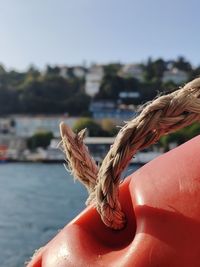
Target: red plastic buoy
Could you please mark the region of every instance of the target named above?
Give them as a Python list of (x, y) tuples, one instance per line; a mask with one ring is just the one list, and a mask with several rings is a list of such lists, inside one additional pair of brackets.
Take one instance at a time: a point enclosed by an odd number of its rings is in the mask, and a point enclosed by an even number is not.
[(120, 188), (120, 199), (122, 206), (127, 218), (127, 225), (123, 230), (115, 231), (108, 228), (103, 224), (99, 216), (94, 208), (90, 207), (85, 210), (62, 230), (56, 237), (40, 250), (28, 265), (28, 267), (110, 267), (190, 267), (200, 267), (200, 262), (199, 258), (200, 252), (200, 135), (185, 144), (163, 155), (147, 164), (126, 179)]

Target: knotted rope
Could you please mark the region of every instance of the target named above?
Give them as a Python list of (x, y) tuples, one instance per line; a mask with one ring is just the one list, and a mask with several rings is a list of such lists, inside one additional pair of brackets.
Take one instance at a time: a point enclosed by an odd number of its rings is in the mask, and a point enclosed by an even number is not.
[(62, 145), (68, 162), (73, 174), (87, 187), (90, 194), (87, 203), (94, 203), (104, 223), (109, 227), (115, 229), (120, 229), (124, 227), (126, 220), (119, 201), (118, 187), (120, 182), (120, 175), (127, 166), (129, 162), (137, 151), (157, 142), (162, 135), (170, 133), (187, 126), (196, 121), (200, 121), (200, 78), (197, 78), (178, 90), (170, 94), (161, 96), (149, 103), (137, 117), (126, 123), (124, 127), (120, 130), (113, 144), (103, 161), (99, 170), (94, 161), (90, 156), (87, 148), (83, 143), (83, 135), (81, 131), (78, 135), (73, 134), (66, 125), (62, 123), (60, 127), (62, 139)]

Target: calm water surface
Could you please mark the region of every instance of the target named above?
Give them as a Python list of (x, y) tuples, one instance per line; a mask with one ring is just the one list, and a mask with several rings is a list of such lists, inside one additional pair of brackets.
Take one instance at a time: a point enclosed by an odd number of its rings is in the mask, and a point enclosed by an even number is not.
[[(62, 164), (7, 164), (0, 164), (0, 267), (19, 267), (24, 266), (24, 262), (28, 260), (35, 250), (45, 244), (68, 222), (73, 218), (85, 207), (84, 204), (87, 197), (86, 191), (78, 182), (74, 183), (73, 178), (67, 173)], [(137, 167), (132, 167), (130, 172)]]

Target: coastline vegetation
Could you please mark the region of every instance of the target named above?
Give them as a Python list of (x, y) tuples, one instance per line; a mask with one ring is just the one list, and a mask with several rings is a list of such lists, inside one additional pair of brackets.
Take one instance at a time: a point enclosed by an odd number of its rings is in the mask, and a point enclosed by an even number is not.
[[(17, 114), (61, 114), (66, 113), (72, 116), (88, 116), (91, 97), (85, 93), (85, 78), (76, 77), (72, 72), (65, 78), (60, 75), (60, 66), (47, 66), (45, 71), (39, 71), (36, 67), (32, 66), (25, 72), (21, 72), (14, 70), (7, 71), (3, 65), (0, 65), (0, 115)], [(171, 82), (162, 82), (163, 73), (169, 65), (180, 70), (188, 73), (188, 80), (198, 76), (200, 73), (200, 67), (193, 67), (190, 62), (181, 57), (175, 60), (166, 61), (160, 58), (155, 60), (150, 59), (144, 64), (140, 64), (143, 71), (143, 82), (137, 79), (129, 76), (125, 77), (120, 76), (119, 71), (123, 64), (117, 63), (104, 65), (104, 75), (101, 83), (99, 92), (94, 97), (95, 101), (99, 99), (117, 101), (120, 93), (126, 91), (130, 92), (139, 91), (141, 96), (136, 99), (126, 99), (126, 104), (132, 104), (136, 105), (144, 103), (154, 98), (159, 93), (165, 93), (177, 89), (178, 85)], [(87, 69), (85, 68), (86, 74)]]
[[(104, 74), (99, 91), (93, 98), (85, 93), (85, 78), (76, 77), (71, 71), (66, 79), (60, 73), (60, 66), (47, 66), (45, 71), (39, 71), (36, 67), (32, 66), (25, 72), (21, 72), (14, 70), (8, 70), (2, 65), (0, 65), (0, 116), (6, 116), (12, 114), (28, 114), (32, 115), (43, 114), (47, 115), (56, 114), (67, 114), (70, 116), (76, 116), (83, 117), (78, 121), (74, 127), (76, 132), (83, 128), (88, 128), (90, 136), (112, 136), (116, 135), (118, 130), (115, 126), (112, 121), (106, 120), (99, 124), (90, 117), (89, 106), (92, 100), (105, 100), (118, 101), (120, 92), (140, 92), (140, 97), (135, 99), (126, 99), (124, 103), (127, 104), (139, 105), (151, 100), (158, 94), (168, 93), (177, 89), (180, 85), (176, 84), (171, 81), (163, 83), (163, 74), (169, 65), (180, 70), (188, 73), (188, 81), (199, 76), (200, 72), (200, 66), (196, 67), (182, 57), (180, 57), (175, 60), (164, 60), (160, 58), (155, 60), (150, 59), (144, 64), (139, 65), (143, 71), (143, 80), (141, 81), (132, 77), (124, 77), (119, 74), (122, 64), (118, 63), (107, 64), (103, 66)], [(169, 143), (175, 142), (179, 144), (184, 142), (200, 133), (200, 124), (195, 124), (172, 134), (161, 138), (159, 144), (163, 146), (165, 150), (169, 150)], [(46, 148), (52, 137), (50, 133), (37, 133), (28, 140), (28, 146), (31, 148), (41, 145)]]

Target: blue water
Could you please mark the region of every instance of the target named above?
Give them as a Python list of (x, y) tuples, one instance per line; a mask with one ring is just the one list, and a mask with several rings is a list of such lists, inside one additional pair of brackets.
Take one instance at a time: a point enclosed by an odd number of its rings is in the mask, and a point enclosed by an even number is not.
[[(79, 213), (85, 206), (84, 204), (87, 197), (86, 191), (79, 182), (74, 183), (73, 178), (67, 173), (62, 164), (15, 164), (17, 163), (9, 164), (0, 164), (0, 267), (19, 267), (24, 266), (24, 262), (28, 260), (35, 250), (48, 242), (62, 227)], [(134, 167), (131, 171), (136, 168)]]

